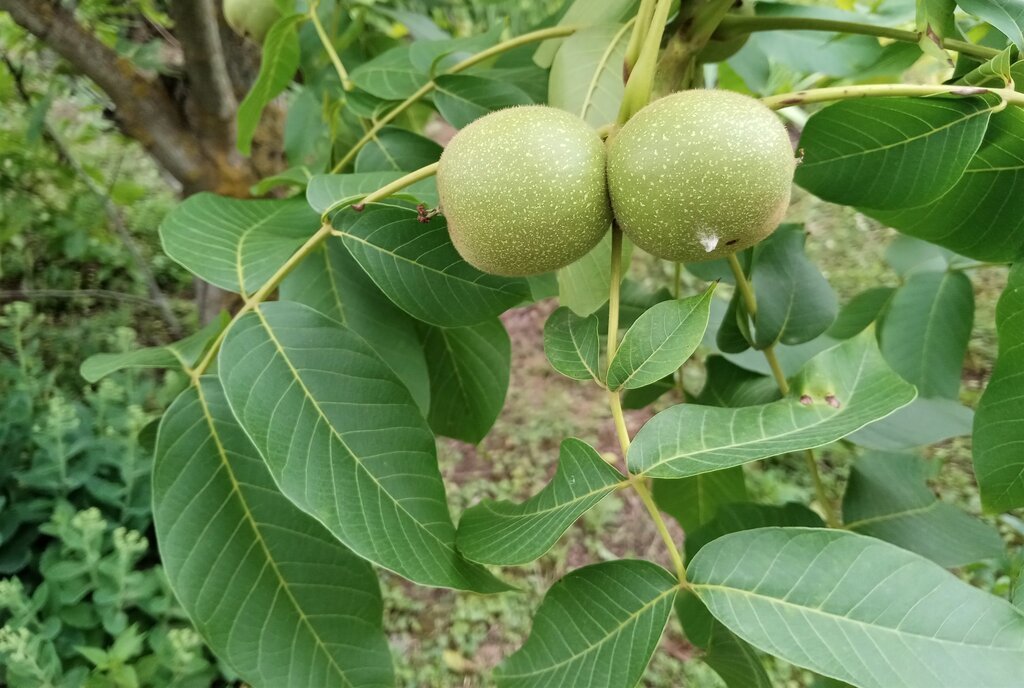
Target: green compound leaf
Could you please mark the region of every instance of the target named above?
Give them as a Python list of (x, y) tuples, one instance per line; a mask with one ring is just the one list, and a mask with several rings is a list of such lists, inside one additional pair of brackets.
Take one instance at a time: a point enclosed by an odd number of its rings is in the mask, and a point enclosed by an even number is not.
[(319, 217), (301, 200), (239, 200), (202, 192), (192, 196), (176, 206), (160, 225), (160, 236), (165, 253), (195, 275), (223, 289), (243, 294), (251, 294), (261, 287), (276, 271), (319, 227)]
[(642, 428), (629, 450), (628, 463), (631, 472), (658, 478), (680, 478), (717, 470), (784, 453), (821, 446), (837, 440), (911, 402), (916, 396), (915, 390), (886, 366), (876, 346), (872, 332), (868, 331), (816, 356), (794, 382), (789, 396), (768, 404), (732, 409), (683, 404), (669, 408), (656, 416)]
[(679, 522), (687, 536), (712, 519), (723, 506), (735, 502), (741, 502), (747, 499), (747, 493), (744, 474), (741, 466), (734, 467), (680, 479), (657, 479), (653, 481), (653, 496), (660, 509), (669, 514)]
[(178, 397), (161, 421), (153, 471), (154, 521), (163, 565), (176, 596), (211, 648), (247, 682), (256, 685), (321, 686), (325, 683), (348, 687), (382, 688), (395, 684), (382, 619), (383, 608), (378, 582), (371, 566), (335, 540), (321, 524), (297, 508), (278, 491), (265, 464), (232, 415), (216, 377), (206, 377)]
[(347, 327), (363, 338), (391, 368), (411, 392), (419, 407), (425, 412), (429, 408), (430, 388), (426, 361), (414, 320), (391, 303), (370, 280), (338, 240), (329, 240), (300, 263), (280, 285), (281, 300), (294, 301), (306, 305)]
[(563, 306), (553, 312), (546, 322), (544, 329), (544, 350), (548, 360), (554, 369), (565, 376), (579, 380), (599, 380), (603, 377), (599, 368), (600, 345), (599, 330), (599, 321), (596, 315), (581, 317), (576, 315), (568, 308)]
[(992, 111), (1001, 102), (995, 97), (983, 98), (892, 98), (843, 101), (824, 108), (810, 118), (802, 134), (800, 146), (804, 151), (804, 160), (797, 168), (795, 179), (798, 184), (823, 199), (835, 203), (882, 209), (899, 209), (919, 206), (933, 201), (952, 188), (961, 177), (982, 142)]
[(410, 46), (400, 46), (387, 51), (371, 60), (360, 65), (351, 72), (350, 78), (356, 86), (378, 98), (395, 101), (405, 100), (429, 81), (429, 76), (416, 68), (410, 58)]
[[(608, 302), (611, 277), (609, 267), (611, 259), (611, 233), (609, 232), (591, 251), (574, 263), (557, 271), (560, 305), (570, 308), (574, 313), (584, 316), (594, 313)], [(623, 265), (628, 265), (633, 249), (632, 243), (623, 236)]]
[(913, 274), (893, 295), (879, 333), (880, 348), (887, 363), (906, 380), (916, 386), (921, 396), (927, 398), (939, 397), (954, 400), (958, 398), (964, 358), (971, 333), (974, 313), (974, 293), (970, 279), (961, 272), (928, 272)]
[(945, 567), (956, 567), (999, 556), (1004, 552), (1003, 540), (995, 529), (965, 513), (951, 504), (940, 501), (927, 486), (924, 460), (915, 455), (873, 452), (858, 457), (851, 471), (843, 502), (844, 528), (886, 541), (928, 558)]
[(497, 668), (495, 677), (498, 688), (633, 688), (639, 682), (663, 632), (678, 589), (676, 580), (667, 571), (652, 563), (636, 560), (618, 560), (584, 567), (571, 572), (551, 587), (536, 613), (530, 635), (523, 647)]
[(525, 279), (499, 277), (481, 272), (462, 259), (451, 242), (445, 221), (438, 216), (425, 225), (418, 221), (416, 212), (404, 208), (382, 205), (367, 208), (362, 212), (346, 211), (338, 220), (343, 242), (355, 259), (391, 301), (417, 319), (441, 327), (459, 327), (475, 325), (491, 319), (529, 298), (529, 286)]
[(728, 688), (773, 688), (771, 681), (756, 650), (715, 619), (696, 595), (688, 591), (681, 591), (677, 597), (675, 608), (685, 635), (690, 642), (704, 651), (699, 658), (717, 673)]
[(533, 100), (527, 93), (514, 84), (485, 77), (461, 74), (439, 76), (435, 80), (436, 84), (434, 103), (442, 117), (453, 126), (460, 130), (475, 120), (493, 111), (513, 106), (533, 104)]
[(250, 90), (238, 107), (237, 120), (236, 144), (239, 151), (247, 157), (251, 154), (252, 141), (263, 110), (270, 102), (287, 88), (298, 70), (300, 61), (300, 43), (297, 28), (298, 24), (308, 18), (303, 14), (293, 14), (279, 18), (269, 30), (262, 45), (262, 57), (258, 75)]
[[(768, 238), (752, 249), (752, 283), (758, 306), (753, 329), (753, 345), (761, 350), (779, 342), (789, 345), (801, 344), (815, 339), (832, 325), (838, 310), (838, 298), (816, 264), (809, 259), (805, 252), (806, 233), (801, 225), (783, 225)], [(748, 317), (741, 295), (736, 293), (733, 300), (741, 318)]]
[(681, 367), (701, 342), (708, 324), (711, 300), (715, 285), (711, 285), (703, 294), (685, 299), (666, 301), (657, 304), (639, 316), (626, 333), (608, 370), (608, 386), (611, 390), (639, 388), (657, 381)]
[(973, 434), (974, 465), (983, 505), (988, 511), (1001, 511), (1024, 506), (1024, 452), (1020, 451), (1024, 443), (1024, 385), (1021, 381), (1024, 376), (1024, 265), (1018, 264), (1011, 269), (1008, 284), (998, 303), (996, 317), (999, 342), (999, 355), (990, 380), (979, 404), (974, 423)]
[(576, 114), (595, 128), (615, 122), (624, 93), (623, 65), (632, 25), (607, 24), (582, 29), (565, 40), (558, 52), (552, 65), (549, 82), (548, 105)]
[(474, 444), (480, 442), (488, 433), (502, 409), (508, 388), (510, 375), (511, 343), (501, 320), (495, 318), (474, 326), (461, 328), (427, 328), (423, 341), (429, 373), (432, 401), (427, 419), (435, 433)]
[(455, 532), (448, 510), (444, 487), (437, 465), (434, 439), (407, 389), (361, 337), (308, 307), (288, 302), (262, 304), (236, 322), (224, 343), (219, 358), (220, 376), (233, 412), (265, 460), (282, 494), (326, 526), (332, 534), (361, 556), (421, 584), (496, 593), (508, 588), (480, 566), (466, 561), (454, 550)]
[(355, 163), (356, 174), (367, 174), (377, 172), (409, 172), (437, 162), (443, 150), (441, 146), (432, 140), (411, 131), (396, 127), (385, 127), (359, 151)]
[(88, 382), (93, 383), (114, 372), (130, 368), (177, 368), (183, 371), (196, 364), (211, 342), (227, 325), (230, 319), (226, 312), (222, 312), (220, 316), (195, 333), (183, 339), (161, 347), (150, 347), (121, 353), (109, 354), (104, 353), (92, 355), (81, 364), (80, 373)]
[(625, 477), (604, 461), (597, 451), (582, 441), (572, 438), (562, 441), (557, 472), (548, 485), (536, 495), (521, 504), (504, 501), (487, 500), (468, 509), (460, 520), (457, 536), (457, 547), (466, 558), (485, 564), (512, 565), (526, 564), (542, 556), (577, 519), (615, 489), (626, 484)]
[[(373, 192), (400, 178), (404, 173), (391, 171), (343, 174), (330, 174), (316, 175), (310, 179), (306, 193), (306, 201), (320, 215), (345, 200), (357, 199)], [(434, 177), (429, 178), (415, 183), (403, 190), (401, 195), (415, 198), (429, 206), (437, 206), (439, 201)]]
[(1024, 665), (1024, 615), (1007, 602), (965, 584), (931, 561), (873, 538), (835, 530), (795, 528), (765, 528), (726, 535), (703, 547), (687, 569), (692, 588), (719, 621), (752, 645), (801, 667), (866, 688), (961, 688), (969, 686), (1008, 688), (1019, 685)]
[(904, 210), (874, 210), (864, 207), (863, 212), (902, 232), (934, 243), (966, 256), (983, 261), (1014, 261), (1024, 253), (1024, 194), (1019, 193), (1020, 180), (1024, 167), (1024, 138), (1019, 134), (1024, 128), (1024, 112), (1020, 108), (1010, 107), (991, 118), (983, 143), (958, 182), (942, 197), (926, 205)]

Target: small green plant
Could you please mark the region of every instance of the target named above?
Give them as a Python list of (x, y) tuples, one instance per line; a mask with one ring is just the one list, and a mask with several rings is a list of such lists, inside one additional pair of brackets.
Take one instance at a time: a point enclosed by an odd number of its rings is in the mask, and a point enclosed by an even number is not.
[[(731, 686), (769, 686), (763, 652), (827, 679), (867, 687), (1013, 687), (1024, 673), (1024, 619), (1017, 587), (1004, 586), (1005, 598), (972, 586), (948, 570), (1002, 560), (1005, 545), (996, 528), (936, 498), (920, 448), (970, 433), (982, 506), (992, 513), (1024, 507), (1021, 314), (1024, 313), (1024, 270), (1010, 270), (997, 314), (1000, 358), (975, 415), (958, 402), (963, 361), (975, 314), (970, 270), (983, 263), (1014, 264), (1024, 254), (1022, 23), (988, 0), (915, 4), (916, 14), (895, 18), (756, 3), (754, 12), (733, 11), (733, 0), (568, 3), (556, 24), (502, 40), (500, 33), (413, 40), (353, 66), (316, 4), (283, 16), (268, 30), (260, 77), (239, 113), (239, 148), (247, 152), (259, 111), (301, 74), (306, 102), (324, 104), (309, 142), (348, 115), (366, 129), (313, 170), (301, 165), (264, 183), (304, 189), (304, 197), (260, 200), (199, 193), (183, 201), (160, 226), (165, 253), (206, 282), (241, 296), (241, 307), (179, 343), (93, 357), (82, 367), (91, 381), (125, 366), (180, 370), (188, 383), (159, 421), (152, 484), (155, 528), (170, 587), (208, 644), (242, 679), (257, 686), (391, 685), (396, 682), (375, 568), (418, 584), (486, 595), (515, 594), (499, 568), (529, 564), (551, 549), (573, 523), (614, 493), (631, 494), (648, 514), (665, 547), (658, 559), (611, 559), (571, 570), (545, 592), (527, 639), (497, 664), (496, 685), (630, 687), (641, 681), (667, 624), (674, 615), (702, 661)], [(544, 325), (544, 349), (552, 368), (595, 388), (606, 400), (620, 455), (610, 462), (584, 440), (558, 437), (557, 472), (523, 502), (481, 500), (454, 522), (437, 460), (437, 436), (479, 444), (501, 413), (510, 376), (510, 341), (500, 318), (509, 309), (556, 293), (561, 304)], [(827, 201), (855, 208), (905, 235), (886, 258), (900, 275), (899, 286), (869, 288), (841, 308), (797, 224), (778, 224), (796, 159), (795, 183)], [(452, 153), (527, 102), (566, 110), (611, 142), (610, 201), (595, 170), (599, 150), (585, 151), (586, 182), (527, 172), (531, 154), (554, 158), (527, 126), (500, 129), (498, 154), (473, 144), (447, 176), (440, 146), (420, 134), (423, 114), (468, 128)], [(810, 502), (781, 505), (758, 503), (748, 490), (743, 466), (757, 461), (779, 461), (803, 476), (814, 491)], [(683, 293), (680, 265), (669, 289), (651, 292), (625, 279), (635, 249), (689, 261), (694, 288)], [(840, 446), (851, 459), (841, 494), (822, 476), (822, 447)], [(130, 633), (118, 649), (86, 654), (98, 672), (117, 672), (139, 646)], [(902, 69), (923, 59), (949, 83), (901, 84)], [(674, 400), (633, 433), (622, 408)], [(794, 157), (776, 112), (802, 125)], [(586, 195), (585, 216), (559, 212), (564, 196)], [(682, 366), (701, 368), (700, 390), (683, 390)], [(569, 230), (579, 243), (538, 258)], [(465, 658), (448, 656), (449, 669), (465, 671)], [(700, 87), (726, 87), (747, 95), (724, 95)]]
[[(162, 394), (175, 395), (180, 388), (170, 377), (164, 385), (125, 373), (107, 379), (83, 393), (64, 389), (64, 340), (41, 335), (54, 329), (51, 317), (17, 301), (2, 308), (0, 346), (9, 354), (0, 363), (0, 389), (4, 395), (0, 503), (0, 656), (4, 683), (13, 687), (70, 686), (207, 685), (222, 673), (174, 599), (145, 532), (151, 531), (150, 487), (151, 447), (146, 447), (145, 434), (155, 429), (153, 407), (161, 405)], [(102, 338), (103, 347), (129, 349), (138, 346), (133, 332), (123, 327), (97, 336), (81, 323), (67, 336), (86, 348), (92, 338)]]

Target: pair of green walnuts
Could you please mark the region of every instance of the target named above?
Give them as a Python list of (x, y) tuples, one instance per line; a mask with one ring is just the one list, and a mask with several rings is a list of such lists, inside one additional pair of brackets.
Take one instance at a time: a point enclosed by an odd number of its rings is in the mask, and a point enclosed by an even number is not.
[(615, 221), (634, 244), (657, 257), (680, 262), (697, 262), (723, 257), (755, 244), (773, 232), (787, 210), (796, 161), (787, 131), (772, 111), (755, 99), (733, 92), (714, 90), (688, 90), (659, 99), (639, 112), (605, 142), (587, 123), (570, 113), (544, 106), (517, 107), (491, 113), (458, 132), (443, 153), (437, 175), (438, 192), (454, 245), (465, 260), (486, 273), (510, 276), (539, 274), (570, 265), (594, 248)]

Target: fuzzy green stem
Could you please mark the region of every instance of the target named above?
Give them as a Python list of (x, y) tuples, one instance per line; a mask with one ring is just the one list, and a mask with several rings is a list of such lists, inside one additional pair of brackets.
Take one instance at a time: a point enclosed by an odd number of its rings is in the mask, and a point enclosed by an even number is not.
[(769, 346), (762, 351), (765, 358), (768, 363), (778, 387), (784, 396), (789, 393), (789, 386), (784, 372), (776, 354), (774, 346)]
[(440, 163), (433, 163), (409, 173), (364, 197), (357, 203), (353, 203), (350, 197), (334, 203), (323, 212), (321, 218), (322, 222), (329, 223), (330, 214), (344, 207), (356, 207), (360, 210), (366, 205), (375, 203), (400, 191), (412, 185), (417, 182), (435, 175)]
[(636, 16), (634, 25), (627, 48), (624, 61), (624, 77), (627, 81), (635, 66), (639, 57), (648, 31), (651, 25), (655, 7), (655, 0), (642, 0)]
[[(622, 232), (617, 227), (613, 227), (610, 277), (607, 355), (609, 367), (617, 348), (619, 306), (622, 271)], [(681, 554), (646, 484), (644, 477), (629, 475), (629, 482), (637, 492), (649, 513), (667, 549), (674, 566), (678, 580), (681, 585), (686, 585), (686, 570)], [(630, 444), (630, 439), (622, 408), (620, 392), (608, 390), (609, 404), (622, 454), (623, 460), (627, 460)]]
[(650, 99), (655, 77), (659, 51), (672, 0), (657, 0), (653, 15), (634, 69), (630, 73), (625, 89), (617, 121), (620, 126), (630, 119), (634, 114), (647, 105)]
[(831, 101), (872, 97), (920, 97), (946, 95), (969, 97), (990, 94), (999, 96), (1005, 103), (1024, 107), (1024, 94), (1007, 88), (989, 88), (972, 86), (903, 84), (866, 84), (805, 90), (762, 98), (761, 101), (770, 108), (776, 110), (792, 106)]
[(198, 385), (200, 378), (212, 363), (220, 347), (234, 323), (261, 303), (274, 291), (288, 274), (306, 257), (331, 235), (332, 229), (331, 225), (325, 224), (300, 247), (251, 297), (247, 298), (243, 307), (234, 315), (232, 319), (216, 338), (198, 364), (188, 372), (194, 384)]
[[(841, 33), (867, 35), (918, 44), (922, 36), (919, 32), (903, 30), (879, 25), (795, 16), (754, 16), (728, 15), (722, 21), (716, 34), (719, 38), (726, 38), (759, 31), (795, 30), (823, 31)], [(983, 60), (988, 60), (998, 55), (1000, 51), (966, 42), (952, 39), (941, 39), (941, 47)]]
[[(454, 74), (470, 68), (495, 56), (530, 43), (572, 35), (578, 28), (569, 26), (558, 26), (528, 33), (500, 43), (460, 62), (447, 70), (444, 74)], [(423, 98), (435, 90), (436, 82), (433, 78), (377, 121), (331, 170), (331, 173), (337, 173), (353, 160), (361, 149), (378, 135), (382, 129)]]
[(743, 269), (735, 254), (728, 256), (728, 263), (734, 277), (736, 283), (736, 287), (739, 291), (749, 314), (752, 319), (757, 316), (757, 302), (751, 284), (747, 279)]
[(311, 0), (309, 8), (309, 17), (314, 26), (322, 44), (330, 59), (345, 91), (351, 91), (353, 87), (349, 75), (331, 41), (317, 13), (319, 0)]
[[(825, 515), (826, 523), (831, 527), (838, 527), (839, 521), (832, 503), (828, 497), (812, 450), (807, 448), (804, 453), (806, 463), (814, 485), (816, 497)], [(752, 287), (735, 255), (731, 255), (728, 260), (735, 279), (737, 288), (743, 299), (751, 318), (756, 317), (757, 309), (756, 298)], [(775, 351), (774, 346), (769, 346), (762, 351), (778, 387), (784, 396), (789, 394), (790, 388), (784, 372)]]

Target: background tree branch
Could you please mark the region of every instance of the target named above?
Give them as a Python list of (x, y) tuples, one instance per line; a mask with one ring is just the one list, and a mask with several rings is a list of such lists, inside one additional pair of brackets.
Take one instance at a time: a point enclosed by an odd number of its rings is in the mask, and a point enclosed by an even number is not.
[(226, 62), (219, 29), (218, 12), (213, 0), (179, 0), (170, 4), (170, 13), (175, 23), (175, 34), (182, 47), (185, 58), (185, 69), (190, 84), (197, 86), (190, 94), (195, 111), (193, 114), (201, 126), (203, 138), (215, 138), (233, 144), (235, 134), (234, 119), (238, 104), (235, 95)]
[(129, 61), (119, 56), (78, 23), (71, 12), (47, 0), (0, 0), (0, 10), (7, 10), (15, 22), (34, 35), (94, 82), (107, 94), (116, 106), (118, 121), (128, 135), (140, 142), (154, 158), (187, 188), (198, 185), (204, 176), (204, 157), (177, 114), (177, 109), (169, 96), (159, 85), (140, 74)]

